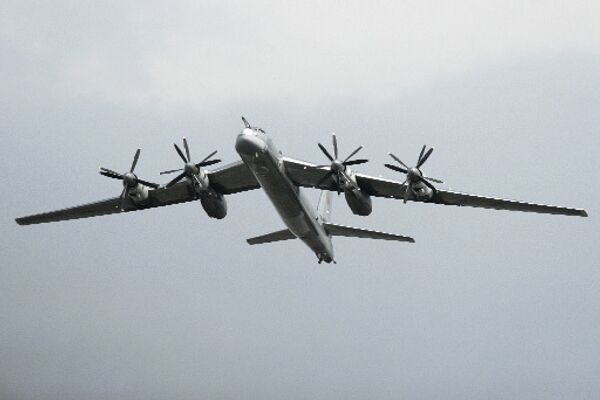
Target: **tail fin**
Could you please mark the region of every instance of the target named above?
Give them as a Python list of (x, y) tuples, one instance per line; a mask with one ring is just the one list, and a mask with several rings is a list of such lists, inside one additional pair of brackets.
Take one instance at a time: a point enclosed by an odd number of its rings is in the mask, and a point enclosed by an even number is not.
[(332, 191), (323, 190), (322, 189), (317, 208), (317, 216), (318, 220), (322, 223), (326, 223), (331, 221), (332, 196)]
[(390, 240), (414, 243), (414, 239), (411, 237), (377, 231), (339, 225), (328, 223), (324, 223), (323, 226), (330, 236), (339, 236), (363, 238)]

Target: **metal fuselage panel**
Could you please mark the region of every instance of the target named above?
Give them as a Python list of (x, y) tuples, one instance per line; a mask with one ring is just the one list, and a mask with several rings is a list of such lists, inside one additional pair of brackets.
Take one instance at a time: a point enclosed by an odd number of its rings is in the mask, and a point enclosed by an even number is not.
[(330, 238), (319, 221), (315, 212), (300, 190), (286, 175), (281, 153), (276, 148), (269, 137), (261, 130), (246, 128), (238, 137), (236, 143), (236, 149), (242, 159), (253, 173), (285, 224), (292, 233), (301, 240), (322, 260), (330, 263), (333, 259), (333, 247)]

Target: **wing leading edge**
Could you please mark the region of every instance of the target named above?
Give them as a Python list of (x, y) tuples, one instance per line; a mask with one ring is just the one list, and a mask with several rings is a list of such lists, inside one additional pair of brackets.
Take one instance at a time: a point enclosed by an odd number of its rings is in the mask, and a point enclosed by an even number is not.
[[(587, 212), (583, 209), (531, 203), (476, 195), (441, 189), (437, 189), (431, 199), (421, 200), (409, 197), (410, 201), (459, 206), (465, 206), (501, 210), (531, 212), (549, 214), (588, 217)], [(288, 158), (284, 161), (288, 175), (297, 185), (333, 191), (337, 190), (332, 181), (328, 180), (323, 181), (323, 177), (329, 172), (328, 168), (320, 168), (313, 164)], [(403, 199), (407, 186), (399, 182), (387, 179), (379, 178), (357, 173), (355, 174), (357, 183), (361, 189), (372, 196), (399, 199)]]

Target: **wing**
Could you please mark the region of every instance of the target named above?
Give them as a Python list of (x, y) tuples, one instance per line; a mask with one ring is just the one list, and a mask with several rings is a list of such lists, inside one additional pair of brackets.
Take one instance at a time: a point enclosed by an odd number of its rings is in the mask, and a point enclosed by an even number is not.
[[(425, 200), (419, 200), (409, 197), (409, 200), (414, 201), (448, 205), (476, 207), (501, 210), (518, 211), (586, 217), (588, 213), (584, 210), (572, 208), (538, 204), (481, 196), (441, 189), (437, 189), (431, 199)], [(326, 180), (317, 186), (317, 185), (328, 171), (328, 167), (318, 168), (313, 164), (288, 158), (284, 160), (288, 176), (299, 186), (316, 188), (326, 190), (336, 190), (333, 180)], [(389, 198), (402, 199), (407, 187), (400, 182), (356, 173), (357, 183), (361, 189), (373, 196)]]
[[(287, 176), (298, 186), (315, 188), (324, 190), (337, 191), (335, 183), (332, 179), (321, 180), (329, 172), (329, 168), (325, 167), (319, 168), (315, 165), (310, 163), (289, 158), (284, 158)], [(355, 174), (359, 187), (366, 192), (373, 196), (379, 197), (394, 198), (402, 199), (407, 186), (395, 181), (358, 174)]]
[(328, 167), (319, 168), (314, 164), (289, 158), (284, 158), (283, 160), (287, 176), (298, 186), (314, 188), (333, 191), (337, 190), (334, 182), (330, 178), (321, 183), (322, 178), (330, 171)]
[(148, 191), (148, 198), (145, 203), (136, 205), (126, 196), (122, 211), (120, 198), (116, 197), (104, 200), (49, 212), (32, 215), (15, 219), (19, 225), (27, 225), (45, 223), (76, 219), (93, 217), (134, 211), (182, 203), (194, 200), (197, 196), (187, 183), (181, 182), (168, 189), (164, 188), (160, 188)]
[[(148, 199), (142, 204), (135, 204), (126, 196), (122, 211), (119, 197), (112, 198), (104, 200), (59, 210), (19, 218), (15, 221), (20, 225), (28, 225), (100, 216), (142, 210), (187, 202), (195, 200), (199, 197), (186, 182), (181, 182), (167, 189), (163, 187), (148, 191)], [(254, 189), (260, 186), (250, 171), (243, 162), (239, 161), (214, 171), (208, 172), (209, 180), (214, 189), (224, 194), (229, 194)]]
[(500, 210), (518, 211), (550, 214), (574, 216), (588, 217), (586, 210), (571, 208), (523, 202), (519, 201), (495, 198), (476, 195), (440, 189), (435, 192), (433, 197), (429, 202), (438, 204), (475, 207)]
[(212, 187), (224, 194), (230, 194), (255, 189), (260, 187), (259, 183), (243, 161), (238, 161), (221, 168), (207, 173)]

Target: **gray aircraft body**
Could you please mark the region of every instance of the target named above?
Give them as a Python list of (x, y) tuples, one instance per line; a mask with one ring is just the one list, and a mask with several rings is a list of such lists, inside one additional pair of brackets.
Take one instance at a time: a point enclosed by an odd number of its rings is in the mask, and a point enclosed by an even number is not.
[[(180, 173), (168, 183), (160, 185), (140, 179), (133, 173), (141, 152), (138, 148), (129, 172), (120, 173), (104, 168), (99, 169), (102, 175), (122, 181), (123, 189), (120, 196), (88, 204), (16, 219), (17, 224), (26, 225), (98, 216), (140, 210), (198, 200), (209, 217), (221, 219), (227, 215), (225, 196), (262, 187), (287, 228), (249, 239), (248, 244), (259, 244), (300, 238), (314, 253), (319, 262), (334, 262), (332, 236), (340, 236), (415, 242), (411, 237), (330, 223), (331, 193), (343, 193), (348, 206), (355, 215), (366, 216), (372, 212), (372, 196), (438, 204), (577, 216), (587, 216), (586, 210), (507, 200), (452, 191), (435, 187), (432, 182), (443, 183), (439, 180), (425, 176), (421, 168), (433, 151), (423, 146), (415, 167), (409, 167), (394, 155), (389, 155), (400, 165), (384, 164), (387, 168), (406, 175), (402, 182), (355, 173), (350, 166), (364, 163), (369, 160), (352, 158), (361, 150), (361, 145), (343, 160), (339, 156), (336, 135), (332, 134), (333, 156), (322, 144), (318, 146), (330, 162), (324, 166), (284, 157), (263, 129), (251, 126), (243, 117), (244, 127), (236, 140), (235, 147), (242, 160), (212, 171), (205, 168), (220, 161), (211, 159), (215, 151), (198, 163), (192, 162), (188, 141), (184, 138), (185, 153), (175, 144), (175, 149), (184, 163), (183, 168), (163, 172), (160, 174)], [(323, 190), (316, 211), (302, 193), (301, 186)]]
[(330, 263), (333, 259), (333, 247), (331, 241), (321, 222), (300, 190), (286, 175), (282, 155), (275, 147), (272, 140), (262, 131), (247, 126), (239, 135), (236, 141), (236, 149), (240, 156), (255, 176), (289, 230), (295, 237), (299, 238), (322, 260)]

